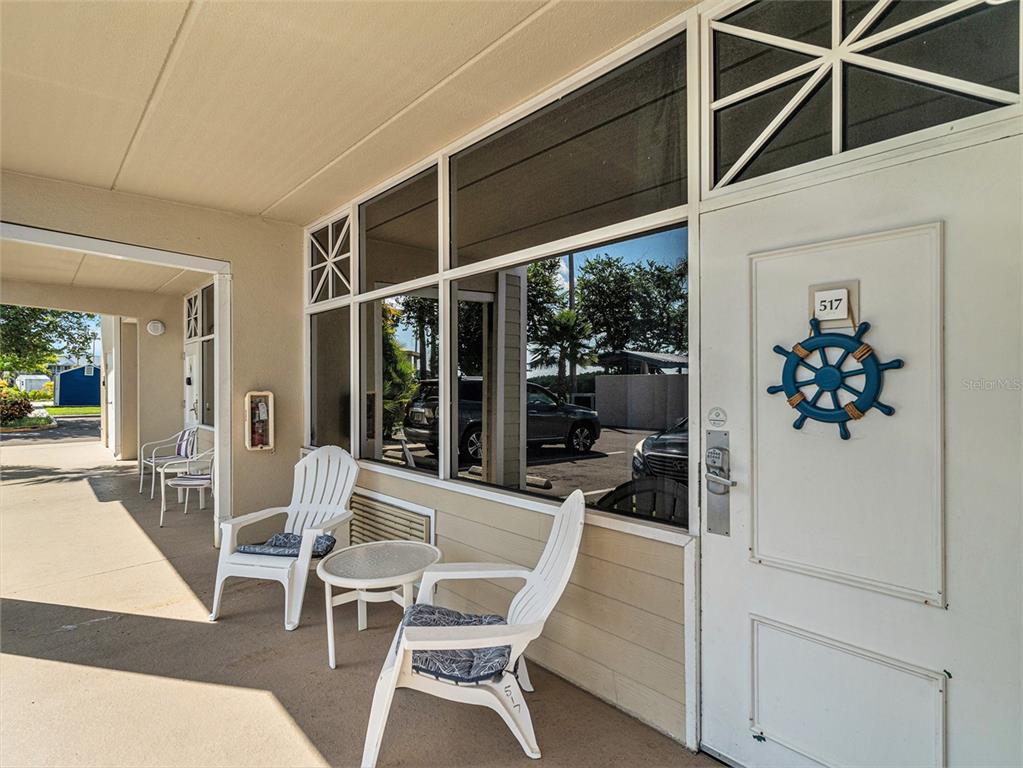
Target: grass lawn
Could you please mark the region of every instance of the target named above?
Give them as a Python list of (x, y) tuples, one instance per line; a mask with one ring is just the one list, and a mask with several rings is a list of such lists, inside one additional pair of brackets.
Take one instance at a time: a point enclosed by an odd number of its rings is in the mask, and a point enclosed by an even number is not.
[(51, 426), (52, 420), (46, 417), (27, 417), (20, 419), (3, 423), (0, 427), (0, 432), (15, 431)]
[(100, 415), (100, 406), (46, 406), (47, 412), (53, 416), (96, 416)]

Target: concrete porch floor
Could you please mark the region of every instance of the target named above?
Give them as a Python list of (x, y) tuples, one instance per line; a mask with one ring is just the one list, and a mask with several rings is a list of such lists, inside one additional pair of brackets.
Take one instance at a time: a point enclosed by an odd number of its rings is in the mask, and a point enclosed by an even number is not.
[[(221, 621), (207, 622), (216, 565), (209, 509), (183, 516), (179, 504), (170, 504), (165, 529), (158, 528), (159, 501), (138, 494), (134, 463), (113, 463), (99, 442), (5, 442), (0, 449), (3, 471), (0, 503), (0, 766), (103, 766), (279, 766), (358, 765), (376, 676), (401, 611), (394, 605), (370, 605), (369, 630), (356, 632), (354, 605), (335, 610), (339, 669), (327, 668), (322, 585), (311, 575), (299, 630), (284, 632), (281, 587), (267, 582), (228, 582)], [(529, 702), (543, 755), (541, 763), (527, 759), (496, 713), (401, 690), (395, 698), (380, 759), (380, 766), (717, 766), (552, 674), (537, 667)]]

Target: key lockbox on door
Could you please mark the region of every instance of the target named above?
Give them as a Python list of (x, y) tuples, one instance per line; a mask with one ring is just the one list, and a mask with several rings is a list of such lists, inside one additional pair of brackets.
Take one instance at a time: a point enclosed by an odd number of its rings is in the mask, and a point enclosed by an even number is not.
[(729, 443), (729, 432), (724, 430), (706, 430), (706, 453), (704, 459), (705, 469), (704, 474), (707, 490), (707, 499), (706, 512), (708, 533), (726, 536), (730, 536), (730, 491), (737, 483), (731, 479)]

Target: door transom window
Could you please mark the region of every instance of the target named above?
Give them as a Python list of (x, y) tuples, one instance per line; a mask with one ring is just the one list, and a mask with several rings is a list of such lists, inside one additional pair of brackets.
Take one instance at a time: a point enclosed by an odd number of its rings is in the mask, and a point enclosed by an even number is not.
[(817, 0), (759, 0), (739, 6), (727, 6), (708, 22), (711, 39), (710, 126), (710, 188), (716, 189), (831, 155), (1020, 102), (1019, 89), (1019, 4), (1018, 0), (938, 0), (918, 3), (905, 0), (843, 0), (834, 4)]

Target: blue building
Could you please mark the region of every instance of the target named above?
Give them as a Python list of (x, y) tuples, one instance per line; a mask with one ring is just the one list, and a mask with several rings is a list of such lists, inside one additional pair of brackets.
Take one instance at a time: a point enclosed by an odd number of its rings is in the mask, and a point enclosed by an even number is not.
[(98, 366), (84, 365), (60, 372), (54, 378), (54, 405), (59, 406), (98, 406), (100, 402), (100, 374)]

